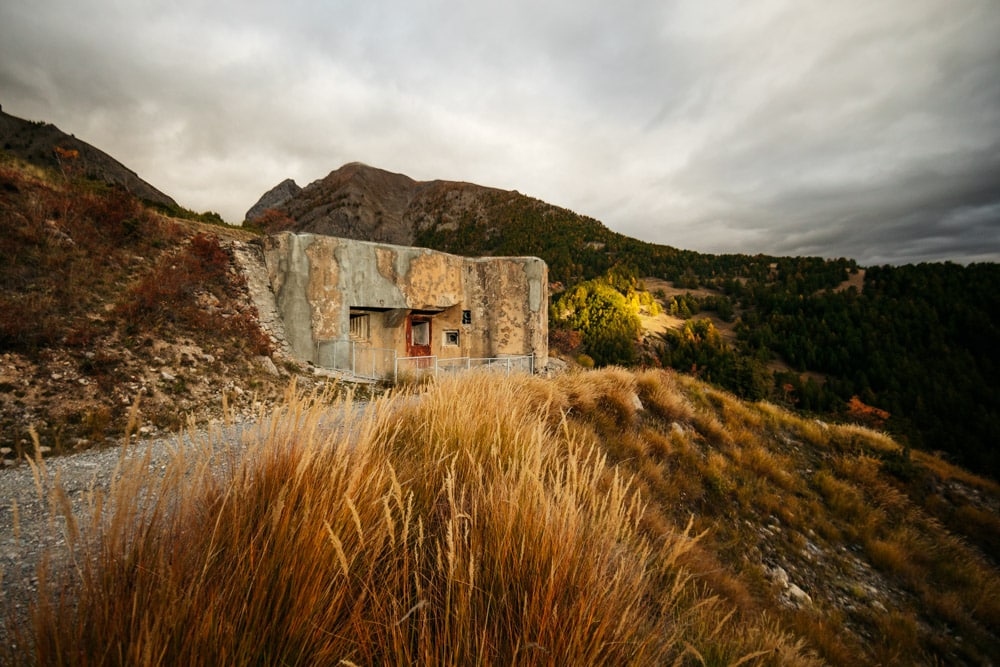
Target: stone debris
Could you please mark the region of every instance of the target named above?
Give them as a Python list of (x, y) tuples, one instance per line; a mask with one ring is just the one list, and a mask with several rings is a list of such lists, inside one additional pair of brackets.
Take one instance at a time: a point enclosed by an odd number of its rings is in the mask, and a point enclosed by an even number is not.
[(812, 598), (798, 586), (790, 583), (785, 591), (788, 599), (796, 605), (801, 607), (804, 606), (812, 606)]
[(277, 377), (281, 376), (281, 374), (271, 358), (266, 356), (260, 356), (256, 358), (256, 360), (259, 366), (267, 373), (272, 376)]

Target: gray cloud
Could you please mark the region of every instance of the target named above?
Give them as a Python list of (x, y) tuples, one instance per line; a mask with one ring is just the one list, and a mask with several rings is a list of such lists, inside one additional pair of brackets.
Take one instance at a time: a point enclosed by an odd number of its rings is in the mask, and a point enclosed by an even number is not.
[(196, 2), (15, 0), (0, 6), (0, 102), (9, 113), (52, 122), (103, 148), (190, 208), (218, 210), (234, 222), (267, 189), (288, 176), (305, 185), (346, 161), (359, 160), (421, 179), (453, 178), (517, 190), (601, 219), (614, 229), (640, 238), (704, 251), (853, 256), (865, 263), (935, 260), (1000, 261), (1000, 15), (993, 0), (892, 0), (880, 3), (672, 1), (506, 3), (496, 6), (438, 0), (323, 3)]

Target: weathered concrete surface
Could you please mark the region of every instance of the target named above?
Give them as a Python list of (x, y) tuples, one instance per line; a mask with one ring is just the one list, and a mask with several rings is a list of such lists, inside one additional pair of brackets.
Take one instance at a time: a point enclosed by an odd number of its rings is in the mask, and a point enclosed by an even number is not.
[(264, 254), (268, 273), (292, 351), (298, 358), (324, 367), (342, 364), (345, 345), (351, 338), (351, 316), (366, 318), (364, 343), (374, 348), (394, 349), (402, 357), (412, 348), (412, 319), (426, 318), (430, 323), (430, 350), (438, 358), (487, 357), (534, 354), (538, 368), (547, 362), (548, 267), (539, 258), (466, 258), (426, 249), (365, 242), (318, 235), (285, 233), (266, 238)]
[(315, 351), (312, 322), (312, 309), (307, 297), (309, 285), (310, 265), (302, 239), (292, 235), (288, 235), (285, 251), (278, 256), (268, 251), (269, 244), (265, 243), (265, 262), (279, 312), (284, 323), (286, 336), (293, 355), (300, 359), (314, 361)]

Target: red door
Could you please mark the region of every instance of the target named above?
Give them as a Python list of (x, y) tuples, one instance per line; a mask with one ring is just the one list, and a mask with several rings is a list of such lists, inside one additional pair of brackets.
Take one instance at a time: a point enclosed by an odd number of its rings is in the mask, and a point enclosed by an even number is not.
[(407, 356), (414, 357), (427, 357), (431, 356), (431, 318), (424, 316), (410, 316), (407, 320), (406, 332), (407, 342)]

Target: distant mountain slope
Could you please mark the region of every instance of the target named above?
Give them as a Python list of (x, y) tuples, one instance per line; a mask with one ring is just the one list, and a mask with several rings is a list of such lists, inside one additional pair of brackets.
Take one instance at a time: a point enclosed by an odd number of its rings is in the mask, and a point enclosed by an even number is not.
[[(257, 202), (246, 222), (257, 222), (270, 232), (288, 229), (371, 241), (423, 246), (464, 255), (538, 255), (548, 262), (552, 281), (567, 281), (601, 274), (621, 257), (631, 260), (640, 256), (672, 257), (678, 253), (675, 249), (642, 242), (611, 231), (599, 221), (519, 193), (469, 183), (438, 180), (423, 182), (359, 163), (349, 163), (264, 211)], [(264, 202), (279, 186), (261, 198)]]
[(120, 186), (133, 195), (145, 201), (174, 208), (178, 204), (170, 197), (143, 180), (133, 171), (104, 152), (48, 123), (28, 121), (5, 113), (0, 108), (0, 148), (21, 159), (41, 167), (60, 169), (61, 165), (57, 148), (74, 157), (68, 157), (84, 175), (92, 179)]
[(286, 181), (267, 192), (248, 214), (246, 222), (259, 224), (268, 232), (289, 230), (325, 234), (362, 240), (421, 246), (467, 256), (485, 255), (538, 256), (548, 262), (550, 281), (569, 284), (603, 275), (611, 267), (623, 264), (641, 276), (655, 276), (694, 289), (700, 284), (720, 287), (724, 278), (767, 280), (777, 274), (791, 273), (801, 278), (801, 287), (809, 292), (839, 287), (848, 277), (848, 269), (855, 266), (854, 261), (733, 254), (711, 255), (643, 241), (615, 232), (596, 219), (520, 193), (464, 182), (437, 180), (423, 182), (359, 163), (349, 163), (291, 195)]
[[(347, 164), (289, 197), (280, 197), (280, 192), (291, 193), (286, 181), (270, 191), (247, 213), (247, 222), (258, 220), (265, 214), (260, 205), (270, 197), (276, 202), (272, 208), (287, 217), (286, 228), (349, 238), (406, 245), (412, 245), (422, 231), (439, 228), (452, 229), (458, 227), (456, 218), (470, 215), (485, 222), (484, 202), (489, 196), (503, 191), (467, 183), (440, 181), (418, 182), (404, 175), (386, 171), (355, 162)], [(275, 230), (273, 223), (268, 230)]]

